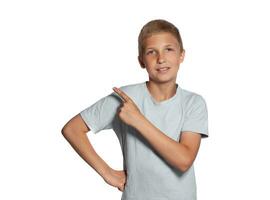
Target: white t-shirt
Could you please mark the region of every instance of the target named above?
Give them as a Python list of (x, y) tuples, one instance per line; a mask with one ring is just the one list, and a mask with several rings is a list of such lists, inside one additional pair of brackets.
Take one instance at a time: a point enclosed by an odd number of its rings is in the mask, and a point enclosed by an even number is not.
[[(119, 140), (123, 156), (123, 169), (127, 170), (127, 178), (125, 188), (123, 192), (121, 200), (197, 200), (195, 175), (193, 165), (184, 173), (170, 165), (156, 152), (136, 129), (124, 123), (117, 114), (117, 110), (122, 102), (122, 100), (117, 93), (113, 92), (112, 93), (100, 99), (96, 102), (80, 112), (83, 119), (92, 132), (96, 133), (106, 129), (113, 129)], [(144, 82), (127, 85), (120, 87), (134, 102), (140, 110), (143, 115), (155, 126), (172, 139), (176, 141), (180, 140), (181, 131), (191, 131), (201, 134), (202, 138), (208, 137), (208, 115), (206, 103), (203, 97), (196, 93), (183, 89), (176, 83), (177, 89), (175, 95), (168, 99), (158, 102), (152, 97), (146, 85), (146, 81)]]

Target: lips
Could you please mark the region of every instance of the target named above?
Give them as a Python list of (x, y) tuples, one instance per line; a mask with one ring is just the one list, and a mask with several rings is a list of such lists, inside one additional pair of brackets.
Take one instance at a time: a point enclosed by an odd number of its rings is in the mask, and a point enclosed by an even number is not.
[(162, 68), (157, 68), (157, 71), (162, 72), (164, 72), (169, 71), (167, 70), (171, 68), (167, 67), (160, 67)]

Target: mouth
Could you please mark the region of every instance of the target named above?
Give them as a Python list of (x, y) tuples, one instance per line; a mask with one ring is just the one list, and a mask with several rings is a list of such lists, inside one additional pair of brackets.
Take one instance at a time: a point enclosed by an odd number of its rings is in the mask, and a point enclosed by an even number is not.
[(167, 73), (165, 72), (169, 71), (170, 68), (168, 67), (161, 67), (163, 68), (159, 68), (156, 70), (160, 73)]

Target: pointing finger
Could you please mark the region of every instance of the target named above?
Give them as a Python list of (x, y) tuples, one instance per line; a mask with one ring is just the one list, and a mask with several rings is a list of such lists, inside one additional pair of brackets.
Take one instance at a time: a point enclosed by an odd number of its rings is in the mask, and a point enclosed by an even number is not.
[(127, 95), (121, 90), (119, 88), (113, 87), (113, 89), (119, 96), (123, 98), (124, 101), (130, 101), (131, 100), (129, 96)]

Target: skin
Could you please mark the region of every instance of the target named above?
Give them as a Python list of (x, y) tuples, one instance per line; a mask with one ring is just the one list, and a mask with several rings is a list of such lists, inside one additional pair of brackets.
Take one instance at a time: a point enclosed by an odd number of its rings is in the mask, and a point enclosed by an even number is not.
[[(142, 52), (142, 57), (138, 57), (139, 62), (142, 68), (144, 68), (148, 71), (149, 81), (147, 82), (147, 86), (154, 99), (160, 101), (168, 99), (174, 95), (176, 91), (176, 84), (177, 75), (179, 68), (180, 64), (183, 62), (185, 54), (184, 50), (181, 51), (179, 44), (176, 38), (169, 33), (157, 33), (147, 38), (144, 42), (145, 49), (143, 53)], [(167, 74), (160, 74), (156, 69), (160, 67), (171, 67)]]
[[(175, 141), (169, 137), (152, 124), (140, 111), (131, 98), (125, 93), (115, 86), (113, 89), (122, 99), (122, 104), (119, 108), (117, 113), (120, 119), (125, 123), (135, 128), (149, 143), (170, 165), (183, 172), (186, 172), (193, 163), (197, 155), (200, 145), (201, 139), (201, 135), (196, 133), (187, 131), (182, 133), (179, 141)], [(158, 33), (153, 35), (145, 40), (145, 51), (142, 57), (138, 57), (141, 67), (146, 69), (149, 75), (149, 81), (146, 83), (149, 91), (156, 101), (162, 101), (171, 98), (176, 92), (176, 82), (177, 74), (180, 64), (184, 61), (185, 51), (180, 50), (177, 40), (170, 33)], [(66, 123), (61, 132), (77, 153), (104, 179), (104, 181), (114, 187), (118, 187), (118, 190), (123, 191), (125, 186), (127, 172), (124, 170), (115, 170), (110, 167), (95, 151), (86, 134), (91, 130), (89, 129), (79, 114), (78, 114)], [(164, 66), (170, 67), (169, 71), (164, 74), (158, 73), (156, 69)]]
[(123, 170), (115, 170), (110, 167), (96, 152), (93, 147), (87, 136), (87, 134), (90, 130), (83, 120), (79, 113), (65, 124), (61, 131), (62, 134), (65, 138), (84, 161), (90, 166), (103, 178), (105, 182), (114, 187), (118, 188), (118, 190), (123, 191), (126, 180), (126, 172)]

